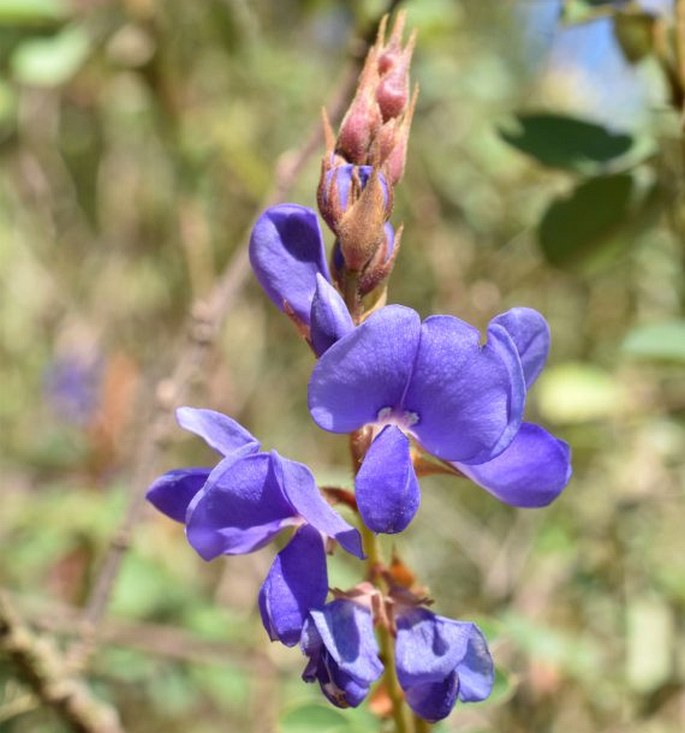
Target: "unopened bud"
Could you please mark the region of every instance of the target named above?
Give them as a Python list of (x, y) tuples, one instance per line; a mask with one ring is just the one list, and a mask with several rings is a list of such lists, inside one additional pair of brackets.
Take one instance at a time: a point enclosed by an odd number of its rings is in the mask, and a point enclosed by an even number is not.
[(382, 123), (382, 115), (376, 100), (376, 94), (379, 82), (377, 66), (377, 52), (375, 48), (371, 48), (365, 62), (358, 84), (355, 96), (341, 124), (336, 146), (336, 151), (349, 162), (358, 165), (369, 163), (369, 151)]
[[(362, 192), (371, 178), (373, 169), (371, 166), (356, 166), (349, 164), (338, 164), (339, 157), (335, 156), (329, 159), (332, 163), (323, 167), (317, 194), (319, 208), (324, 219), (334, 233), (338, 234), (340, 222), (346, 213), (359, 199)], [(379, 174), (378, 179), (383, 192), (383, 205), (385, 210), (386, 220), (390, 215), (392, 207), (391, 192), (384, 177)]]
[[(392, 187), (396, 185), (403, 176), (405, 166), (410, 128), (418, 95), (418, 88), (416, 88), (412, 97), (411, 103), (401, 119), (394, 127), (389, 130), (387, 144), (390, 149), (386, 156), (382, 158), (383, 162), (383, 169)], [(393, 123), (385, 123), (389, 125)]]
[(407, 115), (409, 99), (409, 69), (417, 35), (412, 34), (404, 48), (402, 42), (406, 13), (399, 13), (389, 39), (385, 39), (387, 17), (381, 22), (376, 41), (369, 51), (359, 80), (356, 94), (341, 124), (335, 151), (347, 161), (357, 165), (382, 163), (394, 147), (393, 140), (387, 141), (389, 132), (398, 128), (399, 121)]
[(374, 169), (355, 203), (348, 207), (338, 224), (336, 232), (347, 270), (354, 272), (362, 272), (365, 266), (385, 243), (386, 235), (384, 226), (388, 215), (388, 196), (387, 189), (381, 182), (378, 174)]
[(376, 99), (384, 122), (400, 116), (405, 110), (409, 99), (409, 69), (417, 35), (413, 32), (406, 46), (402, 48), (402, 33), (404, 25), (404, 14), (400, 14), (394, 28), (388, 45), (379, 56), (378, 65), (380, 79), (376, 95)]

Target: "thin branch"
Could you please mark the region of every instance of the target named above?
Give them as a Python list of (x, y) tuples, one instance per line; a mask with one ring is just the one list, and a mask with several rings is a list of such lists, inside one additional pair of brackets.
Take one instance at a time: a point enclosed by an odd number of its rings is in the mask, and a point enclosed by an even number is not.
[(51, 708), (77, 733), (125, 733), (115, 710), (105, 703), (95, 698), (85, 684), (79, 679), (70, 675), (62, 655), (48, 640), (38, 637), (26, 628), (5, 593), (0, 590), (0, 653), (8, 658), (19, 680), (24, 683), (43, 704)]
[[(131, 484), (134, 488), (125, 516), (109, 547), (87, 602), (82, 625), (81, 641), (71, 650), (70, 661), (77, 666), (84, 665), (97, 642), (97, 630), (105, 614), (113, 588), (134, 529), (140, 520), (145, 505), (144, 492), (158, 472), (161, 455), (175, 426), (172, 417), (174, 408), (183, 402), (191, 385), (200, 382), (202, 370), (229, 311), (239, 294), (249, 274), (249, 260), (246, 239), (236, 252), (207, 299), (198, 301), (193, 305), (184, 345), (171, 376), (159, 383), (154, 391), (156, 399), (144, 424), (151, 426), (145, 438), (139, 440), (139, 450), (133, 461)], [(318, 120), (301, 148), (283, 157), (277, 171), (276, 183), (259, 207), (258, 211), (283, 201), (314, 154), (320, 149), (323, 139), (321, 126)], [(364, 55), (356, 53), (343, 72), (329, 106), (332, 121), (340, 121), (354, 90), (360, 62)]]
[[(228, 662), (235, 662), (250, 669), (260, 669), (269, 658), (263, 651), (218, 640), (209, 639), (171, 625), (108, 619), (102, 623), (99, 638), (102, 644), (127, 647), (156, 656), (187, 662), (206, 664), (224, 664)], [(11, 593), (11, 601), (20, 611), (26, 622), (33, 628), (59, 636), (72, 637), (78, 636), (81, 631), (81, 609), (71, 605), (30, 598)]]

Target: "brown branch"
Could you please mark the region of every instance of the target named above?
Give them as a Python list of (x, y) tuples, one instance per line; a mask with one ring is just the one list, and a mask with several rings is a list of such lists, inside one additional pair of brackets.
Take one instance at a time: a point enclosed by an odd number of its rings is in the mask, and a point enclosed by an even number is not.
[[(70, 662), (77, 666), (85, 664), (97, 641), (97, 631), (106, 611), (114, 585), (134, 529), (140, 520), (145, 504), (145, 490), (158, 473), (161, 455), (175, 426), (172, 417), (174, 408), (183, 402), (191, 385), (200, 382), (202, 369), (231, 307), (240, 293), (249, 273), (249, 261), (246, 235), (243, 243), (234, 255), (207, 299), (196, 302), (191, 309), (190, 324), (175, 368), (169, 378), (162, 380), (154, 391), (156, 399), (144, 424), (153, 427), (139, 441), (140, 448), (134, 458), (131, 479), (133, 491), (125, 516), (108, 549), (86, 605), (82, 624), (81, 641), (71, 650)], [(277, 171), (275, 185), (262, 202), (258, 211), (283, 201), (296, 182), (303, 169), (322, 144), (324, 135), (318, 121), (310, 132), (301, 148), (283, 156)], [(339, 122), (354, 90), (359, 66), (364, 55), (357, 52), (344, 70), (337, 85), (337, 90), (329, 105), (331, 120)], [(393, 8), (398, 4), (396, 0), (390, 4)]]
[[(238, 663), (250, 669), (260, 669), (270, 659), (265, 652), (250, 647), (203, 637), (172, 625), (109, 619), (102, 623), (99, 636), (100, 642), (108, 645), (126, 647), (157, 656), (187, 662), (206, 664)], [(77, 637), (81, 632), (81, 609), (71, 605), (24, 597), (17, 594), (11, 594), (11, 600), (14, 606), (18, 607), (27, 624), (39, 631), (66, 637)]]
[(77, 733), (125, 733), (115, 710), (102, 701), (96, 699), (81, 680), (69, 674), (67, 666), (61, 654), (48, 640), (38, 637), (25, 626), (5, 593), (0, 590), (0, 655), (7, 657), (19, 680), (24, 683), (43, 704), (51, 708)]

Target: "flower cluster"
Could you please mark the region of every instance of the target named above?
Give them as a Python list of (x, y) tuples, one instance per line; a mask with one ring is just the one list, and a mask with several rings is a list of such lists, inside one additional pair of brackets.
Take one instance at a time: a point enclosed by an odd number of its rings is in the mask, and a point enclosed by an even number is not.
[[(404, 700), (417, 716), (431, 722), (447, 717), (456, 702), (486, 699), (493, 685), (493, 665), (484, 636), (475, 624), (441, 617), (427, 607), (433, 602), (414, 580), (400, 579), (378, 554), (377, 533), (400, 534), (416, 516), (420, 503), (419, 479), (428, 466), (461, 479), (468, 477), (503, 502), (520, 508), (548, 505), (568, 483), (571, 474), (569, 446), (538, 426), (523, 421), (527, 394), (544, 366), (550, 348), (549, 328), (539, 312), (516, 307), (491, 319), (484, 344), (478, 330), (453, 315), (434, 315), (423, 320), (409, 307), (386, 304), (386, 281), (398, 256), (399, 236), (389, 224), (394, 186), (401, 176), (413, 106), (409, 99), (408, 69), (414, 38), (403, 48), (401, 20), (386, 43), (383, 27), (365, 65), (357, 94), (335, 141), (329, 128), (318, 193), (319, 212), (335, 236), (329, 267), (318, 212), (293, 203), (277, 205), (264, 212), (253, 227), (249, 253), (255, 276), (272, 302), (289, 316), (317, 359), (308, 384), (308, 404), (313, 421), (324, 430), (348, 435), (354, 458), (354, 494), (342, 488), (326, 492), (326, 497), (345, 497), (359, 515), (359, 530), (348, 523), (328, 502), (306, 465), (261, 450), (258, 441), (234, 420), (211, 410), (179, 408), (179, 425), (204, 439), (221, 457), (216, 467), (175, 469), (160, 477), (148, 490), (148, 499), (161, 512), (185, 525), (188, 542), (205, 559), (257, 551), (283, 531), (291, 530), (290, 541), (276, 556), (259, 593), (258, 606), (270, 639), (301, 648), (308, 659), (302, 679), (318, 682), (324, 695), (337, 707), (358, 706), (391, 664), (395, 668), (384, 684), (399, 685), (391, 696), (394, 707)], [(353, 589), (329, 591), (325, 556), (338, 546), (361, 561), (368, 553), (367, 574)]]

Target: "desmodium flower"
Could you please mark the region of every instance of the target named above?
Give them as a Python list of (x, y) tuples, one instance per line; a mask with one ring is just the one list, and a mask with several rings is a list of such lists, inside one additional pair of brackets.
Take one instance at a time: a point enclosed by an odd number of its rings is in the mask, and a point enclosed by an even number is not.
[(450, 463), (505, 502), (518, 506), (537, 506), (550, 502), (566, 484), (570, 475), (568, 446), (536, 426), (521, 425), (527, 387), (537, 377), (546, 359), (550, 336), (544, 318), (531, 309), (514, 309), (490, 321), (486, 345), (481, 345), (479, 331), (453, 316), (431, 316), (422, 323), (417, 313), (403, 306), (388, 306), (371, 315), (367, 321), (332, 345), (315, 366), (309, 385), (309, 407), (313, 418), (322, 429), (345, 434), (373, 424), (377, 431), (355, 481), (361, 518), (374, 532), (399, 532), (409, 524), (419, 506), (419, 489), (410, 454), (410, 435), (428, 452)]
[(250, 241), (250, 258), (257, 279), (268, 296), (278, 308), (291, 314), (299, 325), (309, 330), (310, 341), (316, 354), (320, 355), (332, 343), (353, 328), (352, 319), (342, 298), (333, 285), (326, 262), (324, 244), (318, 219), (314, 211), (295, 204), (282, 204), (266, 210), (255, 224)]
[(335, 539), (344, 549), (358, 557), (363, 557), (359, 532), (340, 517), (323, 499), (308, 468), (302, 464), (283, 458), (277, 452), (261, 453), (259, 442), (237, 422), (217, 412), (185, 407), (177, 411), (178, 424), (202, 438), (224, 457), (215, 468), (186, 468), (168, 472), (154, 482), (147, 493), (148, 500), (164, 514), (185, 524), (188, 542), (207, 561), (221, 554), (236, 555), (259, 550), (287, 526), (298, 528), (288, 545), (278, 554), (260, 593), (260, 609), (265, 626), (271, 637), (289, 645), (297, 643), (305, 617), (310, 609), (323, 606), (328, 588), (325, 557), (325, 538)]
[(422, 607), (412, 607), (397, 613), (396, 664), (398, 678), (409, 706), (421, 717), (431, 722), (443, 719), (449, 714), (458, 699), (464, 702), (482, 701), (489, 696), (493, 686), (494, 672), (492, 660), (483, 634), (475, 624), (441, 617)]
[(383, 666), (378, 657), (378, 648), (374, 633), (372, 616), (368, 608), (346, 599), (336, 599), (318, 610), (311, 611), (302, 631), (301, 646), (303, 653), (310, 658), (302, 676), (305, 682), (318, 681), (325, 696), (335, 705), (341, 708), (358, 706), (368, 693), (371, 684), (379, 678), (383, 670)]
[(512, 340), (502, 326), (490, 329), (487, 343), (482, 347), (478, 330), (452, 316), (431, 316), (422, 323), (416, 311), (395, 305), (381, 308), (358, 327), (331, 346), (315, 366), (309, 385), (309, 407), (313, 418), (320, 428), (346, 434), (367, 425), (390, 426), (373, 441), (358, 476), (357, 488), (360, 513), (371, 529), (382, 532), (399, 532), (410, 522), (418, 506), (418, 485), (411, 462), (408, 435), (412, 436), (429, 452), (442, 459), (476, 464), (493, 458), (509, 445), (520, 425), (525, 399), (525, 386), (518, 353)]

